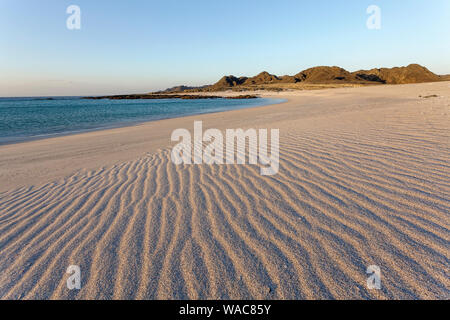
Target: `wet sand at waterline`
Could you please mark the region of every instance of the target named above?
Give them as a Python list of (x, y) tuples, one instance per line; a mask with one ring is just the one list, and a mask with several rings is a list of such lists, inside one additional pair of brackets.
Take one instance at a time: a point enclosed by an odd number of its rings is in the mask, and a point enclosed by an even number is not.
[[(450, 299), (449, 265), (450, 215), (450, 82), (436, 83), (273, 93), (259, 93), (264, 96), (289, 99), (283, 104), (154, 122), (128, 127), (10, 145), (0, 146), (0, 299), (354, 299)], [(173, 165), (170, 159), (172, 130), (179, 128), (193, 129), (194, 120), (202, 120), (204, 128), (249, 128), (280, 129), (280, 170), (276, 176), (261, 176), (258, 165)], [(366, 268), (375, 264), (381, 268), (381, 290), (368, 290)], [(77, 264), (81, 269), (81, 290), (68, 290), (66, 268)]]

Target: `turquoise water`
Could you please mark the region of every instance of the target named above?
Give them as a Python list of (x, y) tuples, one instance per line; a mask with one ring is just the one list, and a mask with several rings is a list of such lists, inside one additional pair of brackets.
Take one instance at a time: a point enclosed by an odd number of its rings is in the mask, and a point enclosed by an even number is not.
[(29, 140), (46, 138), (57, 135), (63, 135), (95, 130), (131, 125), (143, 122), (192, 115), (217, 112), (266, 105), (283, 102), (278, 99), (266, 99), (230, 100), (224, 99), (190, 100), (172, 99), (150, 100), (87, 100), (76, 97), (68, 97), (64, 98), (52, 98), (55, 100), (46, 100), (42, 98), (0, 98), (0, 144), (6, 144)]

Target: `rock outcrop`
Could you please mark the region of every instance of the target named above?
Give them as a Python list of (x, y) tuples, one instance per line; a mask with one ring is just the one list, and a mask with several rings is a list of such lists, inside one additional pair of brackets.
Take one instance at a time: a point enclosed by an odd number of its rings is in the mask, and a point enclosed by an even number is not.
[(236, 77), (232, 75), (223, 77), (216, 83), (212, 85), (201, 87), (191, 87), (181, 86), (170, 89), (165, 92), (187, 92), (220, 91), (232, 89), (237, 90), (256, 89), (276, 89), (278, 84), (293, 84), (297, 83), (314, 84), (358, 84), (362, 85), (379, 84), (399, 84), (429, 82), (450, 80), (450, 76), (440, 76), (435, 74), (424, 67), (417, 64), (412, 64), (406, 67), (383, 68), (350, 72), (342, 68), (335, 66), (320, 66), (307, 69), (300, 72), (293, 76), (286, 75), (280, 77), (265, 71), (253, 77)]
[(377, 78), (387, 84), (399, 84), (418, 83), (429, 82), (442, 81), (441, 77), (428, 70), (428, 69), (420, 65), (416, 64), (411, 64), (406, 67), (382, 68), (378, 69), (366, 70), (361, 70), (353, 73), (360, 77), (368, 77)]

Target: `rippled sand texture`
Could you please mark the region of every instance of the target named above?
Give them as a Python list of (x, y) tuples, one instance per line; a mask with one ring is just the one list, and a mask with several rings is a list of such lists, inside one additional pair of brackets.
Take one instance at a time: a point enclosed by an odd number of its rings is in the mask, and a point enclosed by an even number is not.
[[(170, 148), (160, 148), (130, 160), (96, 169), (82, 170), (50, 182), (16, 188), (0, 193), (0, 297), (4, 299), (363, 299), (449, 299), (450, 175), (450, 83), (356, 89), (290, 94), (291, 102), (284, 105), (221, 114), (231, 129), (234, 120), (246, 115), (248, 128), (252, 126), (252, 114), (260, 127), (280, 128), (280, 170), (277, 176), (261, 177), (258, 167), (249, 165), (175, 166), (170, 162)], [(382, 273), (382, 290), (368, 290), (366, 286), (368, 265), (379, 265)], [(69, 291), (66, 286), (68, 265), (81, 266), (82, 290)], [(431, 90), (439, 96), (426, 99), (417, 96)], [(389, 102), (382, 100), (383, 88), (391, 95)], [(313, 107), (301, 103), (302, 99), (318, 102)], [(204, 116), (214, 124), (216, 116)]]

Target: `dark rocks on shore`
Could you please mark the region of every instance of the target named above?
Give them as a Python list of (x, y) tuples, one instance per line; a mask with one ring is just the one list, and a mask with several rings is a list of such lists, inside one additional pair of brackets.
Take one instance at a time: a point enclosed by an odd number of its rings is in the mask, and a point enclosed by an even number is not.
[(85, 97), (84, 99), (98, 100), (102, 99), (119, 100), (139, 100), (143, 99), (147, 100), (158, 99), (182, 99), (186, 100), (209, 99), (254, 99), (259, 97), (255, 95), (226, 96), (200, 95), (194, 95), (172, 94), (141, 94), (143, 95), (136, 94), (133, 95), (117, 95), (111, 96), (89, 97)]

